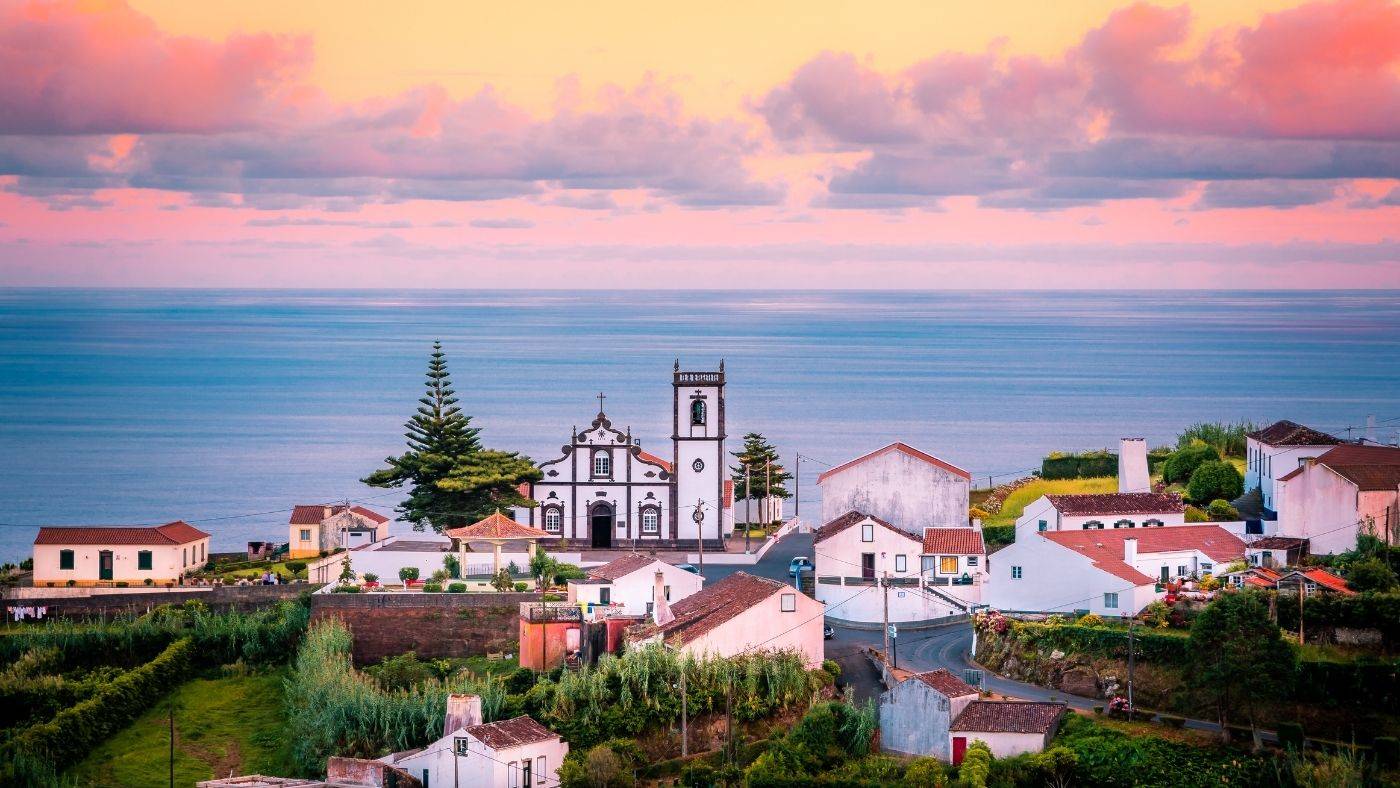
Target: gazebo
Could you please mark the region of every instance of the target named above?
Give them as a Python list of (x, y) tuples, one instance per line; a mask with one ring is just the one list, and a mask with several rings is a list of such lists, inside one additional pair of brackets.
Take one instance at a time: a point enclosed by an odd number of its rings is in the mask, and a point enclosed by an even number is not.
[(501, 549), (504, 542), (528, 540), (528, 554), (532, 559), (535, 555), (538, 539), (550, 538), (551, 534), (539, 529), (521, 524), (497, 512), (469, 526), (445, 530), (444, 534), (458, 541), (459, 560), (462, 566), (466, 567), (467, 543), (471, 541), (484, 541), (493, 544), (493, 575), (499, 573), (501, 566)]

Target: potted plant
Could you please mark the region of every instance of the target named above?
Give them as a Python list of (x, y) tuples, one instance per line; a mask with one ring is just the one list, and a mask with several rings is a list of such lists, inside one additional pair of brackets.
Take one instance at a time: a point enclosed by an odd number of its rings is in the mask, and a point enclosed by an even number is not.
[(379, 581), (379, 576), (374, 573), (365, 573), (363, 576), (365, 588), (378, 588), (379, 586), (378, 579)]

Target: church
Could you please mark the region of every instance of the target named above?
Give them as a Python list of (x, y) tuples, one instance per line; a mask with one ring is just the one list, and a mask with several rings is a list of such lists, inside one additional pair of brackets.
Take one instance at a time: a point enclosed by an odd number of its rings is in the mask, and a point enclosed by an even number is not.
[(540, 529), (575, 549), (694, 549), (703, 536), (705, 549), (722, 549), (722, 540), (732, 528), (733, 483), (727, 475), (725, 445), (724, 363), (715, 371), (682, 371), (677, 360), (673, 370), (673, 426), (671, 454), (669, 460), (641, 450), (641, 440), (616, 427), (603, 410), (604, 395), (599, 395), (599, 413), (585, 430), (575, 429), (559, 458), (539, 464), (544, 478), (521, 491), (538, 504), (535, 508), (515, 510), (515, 520)]

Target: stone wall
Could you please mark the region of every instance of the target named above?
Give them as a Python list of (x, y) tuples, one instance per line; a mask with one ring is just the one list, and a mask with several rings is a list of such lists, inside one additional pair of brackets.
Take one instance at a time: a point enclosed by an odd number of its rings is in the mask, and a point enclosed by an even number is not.
[[(1081, 654), (1068, 654), (1057, 649), (1045, 650), (1012, 637), (983, 630), (978, 632), (976, 662), (986, 668), (1006, 677), (1087, 698), (1109, 699), (1127, 692), (1127, 666), (1125, 661)], [(1167, 709), (1172, 707), (1174, 698), (1185, 691), (1184, 678), (1180, 670), (1147, 662), (1139, 658), (1134, 671), (1134, 696), (1137, 704), (1149, 708)]]
[(518, 635), (519, 603), (541, 599), (536, 593), (442, 594), (326, 594), (313, 596), (312, 621), (330, 617), (340, 618), (349, 628), (354, 638), (353, 657), (357, 665), (373, 664), (386, 657), (413, 651), (421, 658), (467, 657), (492, 651), (515, 652)]
[(37, 596), (5, 600), (6, 606), (46, 607), (46, 617), (75, 618), (110, 617), (121, 614), (142, 614), (160, 605), (169, 604), (179, 605), (191, 600), (201, 601), (215, 611), (238, 610), (249, 610), (268, 606), (285, 599), (293, 599), (320, 586), (307, 584), (291, 584), (271, 586), (220, 586), (149, 592), (104, 593), (87, 596), (56, 595), (52, 597)]

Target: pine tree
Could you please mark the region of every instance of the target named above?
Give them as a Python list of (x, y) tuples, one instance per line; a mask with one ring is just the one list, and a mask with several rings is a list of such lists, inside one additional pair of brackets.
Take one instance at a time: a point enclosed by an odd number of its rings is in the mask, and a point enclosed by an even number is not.
[(398, 508), (401, 520), (414, 523), (418, 530), (429, 524), (436, 531), (473, 523), (498, 509), (535, 504), (518, 493), (520, 483), (540, 480), (541, 474), (527, 456), (482, 448), (478, 431), (458, 406), (441, 343), (435, 341), (428, 367), (425, 392), (415, 413), (405, 425), (408, 451), (401, 456), (386, 458), (387, 467), (374, 472), (362, 481), (370, 486), (392, 488), (409, 485), (408, 500)]
[[(785, 484), (793, 478), (782, 465), (776, 448), (759, 433), (753, 432), (745, 435), (743, 450), (731, 453), (740, 463), (730, 468), (735, 485), (734, 498), (741, 500), (751, 497), (761, 499), (770, 496), (786, 499), (792, 497)], [(748, 465), (748, 484), (745, 479), (745, 465)], [(749, 496), (749, 485), (751, 485), (753, 494)]]

